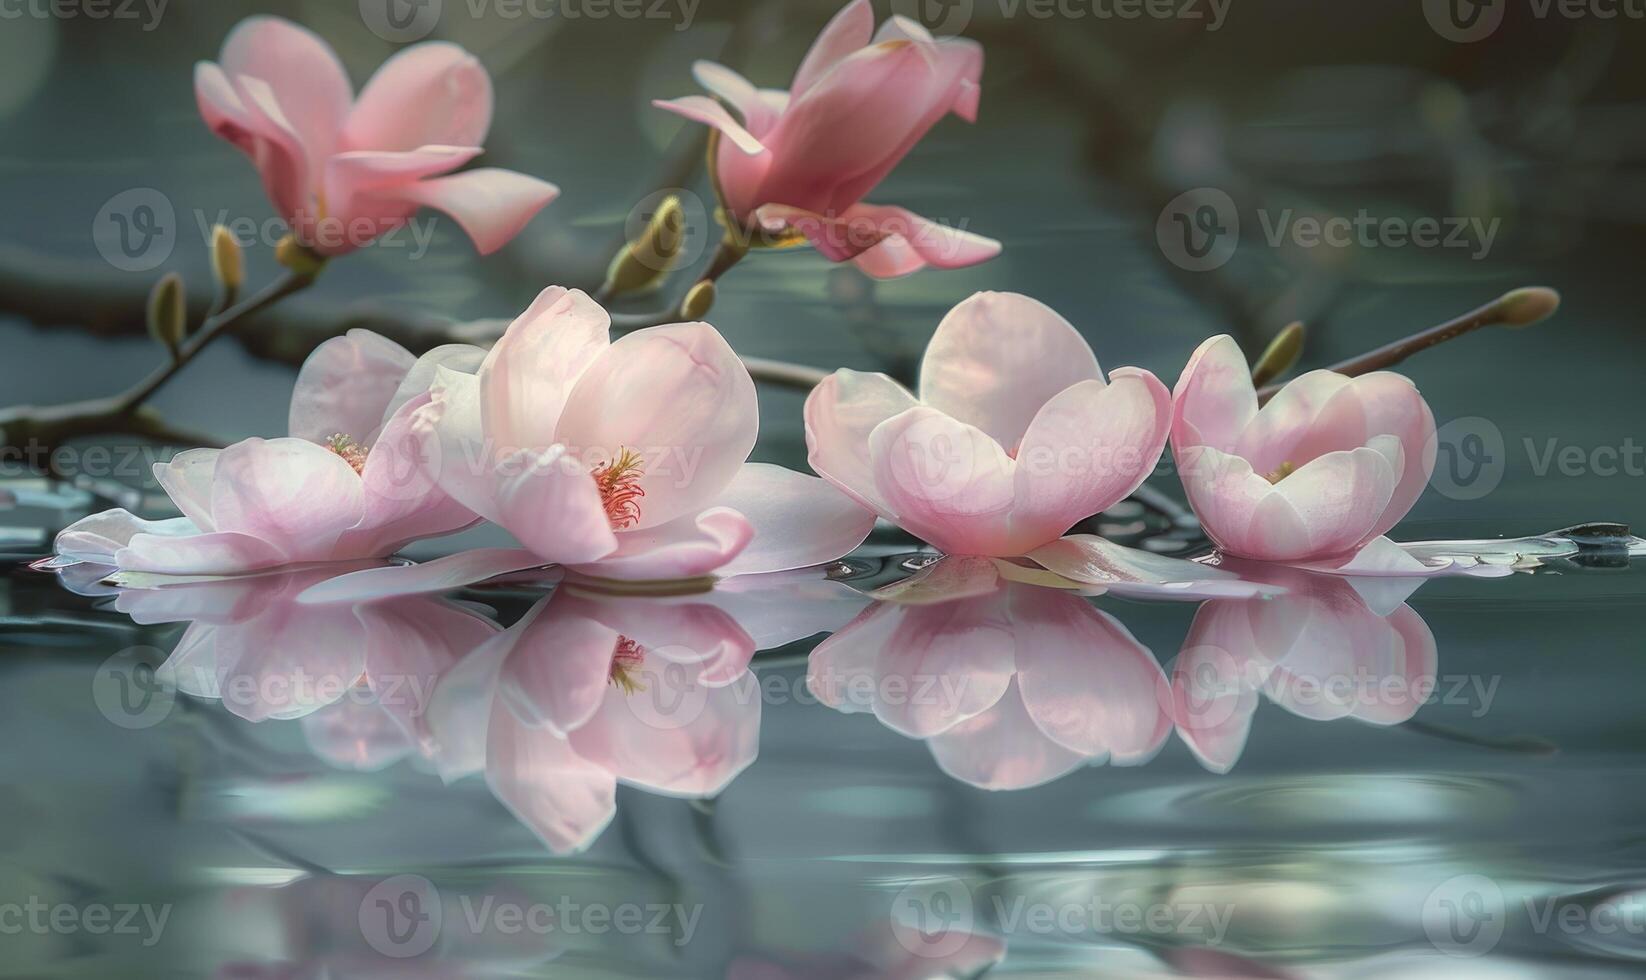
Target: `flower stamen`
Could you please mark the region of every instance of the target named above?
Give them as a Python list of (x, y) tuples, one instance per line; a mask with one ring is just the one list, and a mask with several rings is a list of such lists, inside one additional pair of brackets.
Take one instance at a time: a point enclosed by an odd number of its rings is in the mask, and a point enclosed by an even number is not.
[(592, 471), (612, 530), (620, 530), (634, 526), (642, 515), (638, 500), (646, 494), (639, 481), (643, 473), (643, 460), (640, 454), (627, 448), (620, 447), (617, 457), (611, 461), (598, 464)]
[(635, 676), (643, 660), (644, 650), (636, 641), (620, 634), (614, 647), (609, 676), (609, 683), (617, 687), (627, 695), (631, 695), (645, 688)]
[(1277, 484), (1285, 478), (1293, 473), (1297, 468), (1294, 463), (1287, 461), (1283, 461), (1275, 470), (1265, 475), (1265, 478), (1272, 484)]
[(326, 444), (331, 451), (339, 456), (352, 467), (357, 474), (362, 474), (368, 456), (369, 450), (349, 436), (342, 433), (336, 433), (329, 437)]

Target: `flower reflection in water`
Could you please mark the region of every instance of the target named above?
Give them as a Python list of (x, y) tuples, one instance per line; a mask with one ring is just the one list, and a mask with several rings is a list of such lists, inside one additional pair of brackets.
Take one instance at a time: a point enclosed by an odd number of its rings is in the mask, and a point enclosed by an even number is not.
[(1169, 677), (1154, 657), (1117, 619), (1076, 593), (1002, 578), (987, 559), (949, 557), (915, 579), (880, 591), (881, 600), (813, 650), (807, 683), (820, 701), (842, 712), (869, 712), (894, 731), (926, 741), (941, 769), (959, 780), (985, 789), (1021, 789), (1040, 785), (1088, 764), (1138, 765), (1153, 758), (1174, 728), (1206, 769), (1227, 773), (1242, 753), (1260, 692), (1301, 717), (1323, 721), (1349, 717), (1384, 726), (1408, 721), (1434, 689), (1436, 665), (1435, 641), (1420, 617), (1403, 601), (1418, 580), (1352, 579), (1254, 563), (1225, 564), (1248, 581), (1275, 587), (1275, 594), (1254, 598), (1216, 598), (1203, 603)]

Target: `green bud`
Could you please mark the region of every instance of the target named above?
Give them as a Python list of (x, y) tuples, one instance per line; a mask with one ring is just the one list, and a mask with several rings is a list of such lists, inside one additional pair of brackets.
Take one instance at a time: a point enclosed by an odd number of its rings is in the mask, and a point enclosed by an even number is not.
[(184, 336), (186, 321), (186, 305), (183, 280), (176, 272), (165, 274), (154, 286), (149, 297), (147, 309), (147, 325), (150, 335), (168, 349), (174, 359), (178, 356), (179, 346)]
[(1530, 326), (1554, 314), (1560, 305), (1560, 296), (1555, 290), (1545, 287), (1524, 287), (1510, 292), (1501, 297), (1497, 304), (1501, 313), (1500, 323), (1504, 326), (1514, 329)]
[(300, 275), (311, 277), (317, 275), (324, 266), (326, 259), (296, 241), (289, 233), (277, 245), (275, 251), (276, 260), (287, 269)]
[(227, 228), (220, 224), (214, 227), (212, 235), (212, 271), (226, 298), (224, 305), (231, 304), (243, 282), (244, 276), (243, 257), (239, 244)]
[(717, 291), (714, 281), (702, 280), (692, 286), (683, 300), (680, 309), (680, 315), (684, 320), (693, 321), (702, 319), (711, 309), (716, 298)]
[(1304, 325), (1298, 320), (1286, 326), (1275, 336), (1252, 369), (1252, 380), (1255, 387), (1262, 387), (1289, 371), (1297, 362), (1303, 350), (1305, 335)]
[(660, 202), (641, 234), (618, 251), (608, 268), (604, 292), (613, 296), (645, 291), (655, 287), (673, 267), (685, 241), (686, 232), (684, 211), (677, 196), (669, 195)]

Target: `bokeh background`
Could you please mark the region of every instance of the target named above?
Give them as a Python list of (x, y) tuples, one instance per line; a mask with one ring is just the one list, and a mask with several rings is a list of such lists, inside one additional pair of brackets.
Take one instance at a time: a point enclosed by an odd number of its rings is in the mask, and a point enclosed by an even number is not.
[[(1557, 319), (1523, 333), (1488, 330), (1407, 363), (1443, 425), (1442, 461), (1468, 464), (1416, 506), (1412, 526), (1443, 535), (1538, 532), (1582, 520), (1627, 520), (1646, 463), (1635, 393), (1643, 340), (1638, 285), (1646, 151), (1646, 24), (1629, 4), (1565, 7), (1520, 0), (1348, 4), (1286, 0), (1191, 0), (1147, 9), (1104, 1), (899, 0), (897, 10), (981, 40), (988, 52), (978, 124), (944, 119), (872, 197), (1003, 240), (1004, 254), (983, 266), (876, 283), (807, 251), (753, 255), (725, 278), (711, 319), (741, 353), (808, 364), (888, 370), (907, 379), (942, 313), (976, 289), (1020, 290), (1051, 304), (1088, 335), (1105, 367), (1141, 364), (1171, 383), (1201, 338), (1228, 331), (1252, 354), (1293, 318), (1310, 328), (1302, 368), (1324, 365), (1458, 314), (1521, 284), (1551, 284), (1566, 297)], [(432, 244), (369, 248), (329, 266), (317, 287), (259, 318), (192, 366), (155, 401), (173, 422), (226, 440), (281, 433), (294, 364), (325, 335), (352, 325), (377, 326), (415, 346), (438, 342), (454, 324), (508, 319), (549, 283), (595, 288), (613, 251), (664, 187), (688, 190), (691, 244), (711, 243), (698, 128), (649, 106), (650, 99), (696, 92), (688, 67), (698, 57), (726, 61), (763, 86), (782, 86), (835, 3), (650, 0), (631, 8), (567, 0), (428, 0), (404, 9), (430, 37), (455, 40), (479, 55), (497, 83), (497, 115), (482, 162), (552, 179), (564, 193), (500, 254), (483, 260), (450, 221), (426, 213)], [(205, 232), (215, 220), (264, 222), (272, 215), (248, 162), (205, 130), (193, 105), (192, 72), (242, 16), (264, 11), (296, 19), (330, 40), (359, 84), (400, 45), (380, 35), (383, 1), (111, 3), (107, 16), (19, 0), (0, 17), (0, 345), (0, 401), (47, 403), (115, 392), (164, 356), (142, 334), (142, 296), (164, 270), (184, 273), (199, 314), (211, 297)], [(1196, 187), (1227, 193), (1241, 224), (1232, 257), (1210, 272), (1181, 268), (1156, 234), (1170, 201)], [(1267, 225), (1365, 212), (1374, 217), (1474, 227), (1456, 246), (1308, 246), (1268, 240)], [(119, 231), (111, 213), (159, 195), (171, 209), (173, 227), (136, 272), (104, 259)], [(798, 393), (767, 391), (758, 458), (803, 465)], [(250, 284), (274, 275), (271, 248), (248, 246)], [(1633, 472), (1595, 473), (1595, 449), (1634, 459)], [(1579, 466), (1542, 465), (1549, 448), (1577, 447)], [(643, 298), (617, 308), (641, 312), (659, 303)]]

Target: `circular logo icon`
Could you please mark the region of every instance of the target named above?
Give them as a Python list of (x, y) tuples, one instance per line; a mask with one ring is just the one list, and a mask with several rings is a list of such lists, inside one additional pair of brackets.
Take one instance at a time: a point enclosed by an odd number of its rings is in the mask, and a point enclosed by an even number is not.
[(1431, 28), (1441, 37), (1456, 43), (1472, 43), (1485, 39), (1494, 33), (1502, 23), (1508, 0), (1423, 0), (1423, 13)]
[(1249, 675), (1252, 665), (1244, 664), (1225, 649), (1209, 645), (1197, 645), (1183, 649), (1167, 666), (1166, 673), (1171, 678), (1170, 703), (1163, 705), (1178, 726), (1188, 730), (1205, 731), (1219, 728), (1240, 715), (1249, 715), (1256, 705), (1256, 689), (1262, 679)]
[(639, 244), (630, 253), (644, 267), (659, 273), (695, 263), (714, 236), (711, 217), (701, 198), (691, 191), (680, 188), (666, 188), (652, 193), (643, 198), (629, 211), (624, 224), (625, 241)]
[(443, 0), (359, 0), (359, 12), (364, 23), (374, 34), (391, 43), (407, 43), (421, 40), (433, 32), (441, 17)]
[(624, 703), (640, 722), (650, 728), (663, 731), (677, 730), (693, 724), (705, 711), (711, 688), (700, 678), (706, 666), (700, 652), (681, 646), (664, 646), (644, 648), (625, 637), (620, 637), (614, 653), (610, 673), (610, 684), (625, 695)]
[(1437, 429), (1435, 436), (1435, 464), (1429, 483), (1436, 491), (1453, 500), (1465, 501), (1478, 499), (1492, 492), (1502, 480), (1506, 468), (1507, 456), (1503, 435), (1496, 425), (1483, 417), (1463, 417), (1451, 421)]
[[(406, 502), (423, 500), (433, 491), (444, 461), (441, 443), (416, 416), (416, 410), (409, 426), (390, 426), (359, 460), (360, 470), (364, 476), (366, 465), (371, 467), (372, 493), (388, 500)], [(334, 441), (332, 448), (352, 464), (356, 448), (346, 436)]]
[(950, 419), (935, 412), (923, 411), (892, 444), (888, 461), (893, 478), (904, 493), (914, 498), (930, 502), (942, 502), (964, 493), (980, 480), (987, 479), (992, 475), (981, 470), (992, 465), (991, 461), (1005, 458), (998, 449), (976, 444), (971, 437), (973, 431), (958, 426)]
[(178, 231), (175, 211), (168, 197), (154, 188), (134, 188), (123, 191), (106, 201), (94, 217), (92, 228), (93, 244), (105, 260), (116, 269), (128, 272), (144, 272), (156, 268), (169, 258), (177, 241)]
[(361, 901), (358, 917), (361, 934), (372, 949), (387, 957), (406, 958), (418, 956), (428, 951), (438, 938), (443, 920), (443, 910), (438, 891), (429, 880), (421, 876), (407, 874), (388, 878), (369, 889)]
[(960, 34), (970, 23), (974, 10), (974, 0), (893, 0), (891, 7), (893, 13), (909, 18), (919, 23), (935, 35), (947, 36)]
[(1169, 262), (1187, 271), (1204, 272), (1220, 268), (1232, 258), (1239, 243), (1240, 219), (1234, 200), (1219, 188), (1201, 187), (1184, 192), (1171, 200), (1162, 210), (1157, 220), (1156, 232), (1157, 244)]
[(158, 724), (171, 714), (176, 698), (176, 690), (161, 679), (153, 663), (164, 661), (166, 654), (153, 647), (134, 647), (120, 651), (103, 662), (94, 675), (92, 686), (94, 702), (102, 714), (111, 722), (125, 729), (145, 729)]
[(973, 897), (965, 883), (955, 878), (913, 882), (901, 889), (893, 900), (891, 912), (893, 930), (900, 945), (910, 953), (923, 958), (939, 958), (954, 955), (971, 939), (974, 922)]
[(1506, 912), (1504, 897), (1496, 882), (1486, 876), (1470, 874), (1452, 877), (1431, 891), (1424, 902), (1422, 916), (1424, 930), (1432, 945), (1441, 952), (1457, 957), (1477, 957), (1487, 953), (1496, 946), (1505, 928)]

